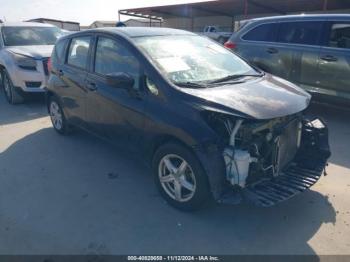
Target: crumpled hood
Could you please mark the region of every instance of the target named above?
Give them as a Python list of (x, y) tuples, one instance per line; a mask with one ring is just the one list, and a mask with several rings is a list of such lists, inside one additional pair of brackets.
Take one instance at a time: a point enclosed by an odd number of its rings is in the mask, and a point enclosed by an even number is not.
[(13, 53), (26, 56), (35, 58), (36, 59), (40, 59), (48, 57), (50, 57), (53, 49), (54, 45), (37, 45), (33, 46), (18, 46), (8, 47), (5, 49)]
[(231, 109), (256, 119), (270, 119), (280, 117), (297, 113), (307, 108), (311, 99), (311, 95), (295, 85), (287, 81), (269, 74), (267, 74), (259, 79), (249, 80), (247, 82), (234, 84), (227, 84), (223, 86), (210, 88), (198, 89), (191, 89), (181, 88), (182, 91), (210, 102), (212, 109), (216, 105), (220, 108)]

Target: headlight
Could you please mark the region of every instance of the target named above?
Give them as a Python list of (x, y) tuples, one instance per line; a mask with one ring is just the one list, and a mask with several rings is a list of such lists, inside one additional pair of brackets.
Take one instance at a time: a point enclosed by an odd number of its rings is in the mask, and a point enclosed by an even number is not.
[(17, 54), (13, 54), (14, 60), (15, 58), (15, 64), (16, 62), (17, 66), (23, 69), (30, 70), (36, 70), (36, 65), (37, 65), (36, 61), (32, 58)]

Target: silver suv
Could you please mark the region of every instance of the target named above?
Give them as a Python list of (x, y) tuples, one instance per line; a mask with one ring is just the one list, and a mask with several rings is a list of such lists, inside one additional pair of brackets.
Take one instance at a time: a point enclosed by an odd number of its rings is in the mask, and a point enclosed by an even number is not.
[(48, 59), (51, 55), (55, 42), (62, 33), (60, 29), (51, 25), (38, 23), (20, 22), (14, 23), (0, 23), (0, 65), (1, 81), (7, 101), (12, 104), (23, 103), (25, 93), (44, 92), (44, 88), (46, 87), (49, 73), (48, 70)]
[(237, 53), (261, 69), (267, 72), (285, 79), (298, 85), (313, 94), (313, 99), (323, 100), (337, 104), (343, 104), (348, 105), (350, 100), (350, 14), (314, 14), (312, 15), (293, 15), (259, 18), (250, 20), (225, 43), (226, 47), (232, 49)]

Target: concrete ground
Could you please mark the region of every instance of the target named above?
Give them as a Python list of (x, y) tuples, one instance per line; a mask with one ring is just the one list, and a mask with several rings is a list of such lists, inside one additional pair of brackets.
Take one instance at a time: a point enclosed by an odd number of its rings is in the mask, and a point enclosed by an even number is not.
[(350, 254), (350, 113), (324, 106), (312, 106), (311, 111), (324, 117), (329, 124), (331, 145), (333, 153), (328, 170), (328, 176), (324, 177), (310, 190), (290, 200), (272, 208), (264, 209), (248, 205), (230, 206), (213, 206), (194, 213), (184, 213), (176, 210), (166, 204), (158, 194), (147, 169), (132, 156), (117, 150), (104, 142), (82, 132), (78, 132), (68, 137), (59, 136), (52, 128), (42, 101), (32, 102), (23, 105), (13, 106), (8, 105), (0, 93), (0, 254)]

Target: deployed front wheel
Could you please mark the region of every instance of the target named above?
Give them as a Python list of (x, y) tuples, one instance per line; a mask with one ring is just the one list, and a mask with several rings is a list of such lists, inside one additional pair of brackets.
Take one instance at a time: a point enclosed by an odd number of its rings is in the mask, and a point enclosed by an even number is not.
[(19, 93), (19, 92), (14, 86), (6, 70), (4, 68), (1, 72), (1, 76), (2, 86), (4, 90), (4, 94), (7, 101), (11, 104), (19, 104), (23, 102), (24, 100), (23, 96)]
[(200, 163), (194, 154), (188, 149), (180, 144), (174, 143), (169, 143), (160, 147), (155, 153), (153, 161), (153, 170), (155, 182), (161, 194), (169, 204), (179, 209), (189, 211), (200, 208), (210, 197), (210, 189), (207, 177)]

